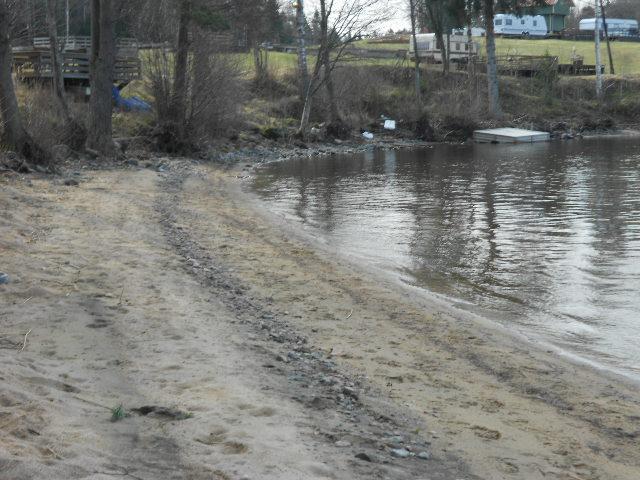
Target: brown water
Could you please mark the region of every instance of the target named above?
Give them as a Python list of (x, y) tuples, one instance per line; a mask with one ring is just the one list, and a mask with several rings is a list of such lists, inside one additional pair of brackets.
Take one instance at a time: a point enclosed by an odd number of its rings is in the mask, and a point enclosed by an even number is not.
[(309, 231), (331, 249), (401, 276), (405, 281), (450, 298), (453, 303), (486, 316), (539, 341), (544, 340), (573, 355), (640, 379), (640, 139), (609, 138), (557, 143), (516, 146), (487, 145), (445, 146), (409, 151), (385, 151), (272, 164), (260, 170), (253, 186), (268, 207)]

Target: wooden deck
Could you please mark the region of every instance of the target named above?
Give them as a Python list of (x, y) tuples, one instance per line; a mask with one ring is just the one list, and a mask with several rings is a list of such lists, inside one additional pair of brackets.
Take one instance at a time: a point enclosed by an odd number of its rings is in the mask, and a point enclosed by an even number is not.
[(544, 132), (513, 128), (499, 128), (495, 129), (479, 130), (474, 132), (474, 140), (479, 143), (527, 143), (544, 142), (550, 140), (550, 135), (548, 132)]
[[(49, 38), (35, 38), (33, 46), (13, 48), (13, 70), (18, 80), (24, 82), (50, 81), (52, 77), (52, 67)], [(89, 86), (90, 72), (91, 43), (89, 37), (69, 37), (62, 46), (62, 73), (66, 85)], [(137, 44), (130, 39), (118, 40), (118, 49), (115, 66), (114, 77), (114, 83), (125, 85), (141, 77), (141, 64), (138, 54)]]

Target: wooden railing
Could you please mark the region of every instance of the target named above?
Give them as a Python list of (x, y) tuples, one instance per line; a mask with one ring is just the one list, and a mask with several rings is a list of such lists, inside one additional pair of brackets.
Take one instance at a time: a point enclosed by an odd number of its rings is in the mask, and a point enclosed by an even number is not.
[[(59, 45), (62, 51), (90, 51), (91, 47), (91, 37), (85, 36), (72, 36), (65, 38), (59, 38)], [(138, 43), (136, 39), (132, 38), (117, 38), (117, 46), (118, 50), (138, 49)], [(50, 37), (35, 37), (33, 40), (33, 47), (36, 49), (46, 49), (50, 48)]]
[[(18, 79), (22, 81), (41, 79), (50, 79), (52, 75), (52, 65), (50, 52), (43, 50), (33, 50), (29, 51), (14, 51), (14, 71)], [(88, 81), (90, 76), (90, 54), (79, 52), (62, 52), (62, 72), (64, 80), (81, 80)], [(114, 77), (114, 83), (128, 83), (140, 77), (141, 73), (141, 63), (137, 57), (118, 57), (115, 64)]]

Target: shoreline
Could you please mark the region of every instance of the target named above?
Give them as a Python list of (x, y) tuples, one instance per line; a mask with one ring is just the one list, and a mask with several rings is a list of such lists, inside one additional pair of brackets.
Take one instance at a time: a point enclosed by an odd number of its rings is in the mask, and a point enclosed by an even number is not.
[[(356, 271), (382, 281), (384, 285), (393, 287), (410, 296), (411, 300), (430, 309), (437, 308), (447, 310), (451, 315), (469, 318), (481, 328), (494, 330), (517, 342), (533, 348), (543, 355), (549, 355), (549, 349), (560, 360), (580, 367), (587, 368), (597, 374), (614, 381), (622, 383), (631, 388), (640, 388), (640, 372), (634, 373), (621, 367), (607, 365), (558, 346), (534, 333), (527, 335), (490, 317), (491, 312), (478, 312), (472, 309), (457, 307), (455, 303), (469, 303), (465, 300), (435, 293), (425, 287), (414, 285), (407, 281), (400, 272), (375, 266), (362, 256), (354, 258), (352, 254), (344, 254), (337, 250), (332, 250), (325, 242), (320, 240), (304, 224), (296, 224), (283, 217), (264, 208), (265, 204), (248, 186), (239, 186), (234, 194), (249, 201), (254, 213), (288, 234), (319, 252), (326, 259), (335, 256)], [(618, 134), (625, 138), (640, 137), (640, 129), (629, 134), (624, 133)], [(268, 164), (287, 160), (278, 158), (252, 167), (257, 169)], [(603, 134), (584, 138), (602, 138)], [(251, 181), (251, 179), (243, 177), (241, 181)], [(603, 137), (617, 136), (615, 133)]]
[[(309, 254), (330, 265), (336, 264), (337, 271), (345, 271), (347, 275), (375, 284), (374, 290), (380, 289), (390, 295), (398, 295), (403, 309), (418, 303), (417, 316), (428, 315), (424, 318), (428, 323), (435, 318), (444, 330), (464, 331), (462, 335), (472, 339), (479, 339), (480, 348), (475, 348), (474, 344), (477, 340), (472, 340), (470, 345), (460, 344), (452, 349), (448, 334), (437, 334), (430, 339), (435, 348), (444, 347), (445, 355), (452, 355), (458, 360), (467, 361), (480, 371), (507, 387), (513, 393), (519, 391), (530, 397), (532, 391), (534, 398), (561, 412), (577, 412), (582, 410), (580, 400), (593, 396), (599, 385), (603, 388), (612, 383), (618, 386), (621, 394), (626, 389), (634, 393), (631, 398), (635, 398), (634, 402), (638, 402), (638, 386), (617, 375), (602, 372), (581, 363), (577, 364), (569, 359), (549, 354), (539, 345), (532, 349), (530, 341), (522, 342), (518, 336), (488, 319), (475, 316), (467, 312), (463, 315), (451, 314), (451, 307), (445, 300), (435, 301), (421, 289), (421, 295), (417, 297), (407, 292), (406, 285), (401, 285), (397, 278), (380, 282), (380, 276), (370, 277), (366, 268), (354, 267), (353, 263), (340, 256), (328, 259), (326, 247), (320, 254), (317, 250), (317, 242), (309, 242), (309, 238), (302, 239), (289, 228), (283, 228), (284, 221), (275, 215), (260, 209), (256, 210), (254, 205), (250, 205), (252, 212), (259, 218), (269, 217), (268, 224), (291, 242), (303, 245), (311, 246)], [(357, 347), (347, 358), (353, 355), (354, 360), (346, 360), (351, 368), (363, 369), (363, 373), (370, 381), (380, 367), (379, 361), (374, 357), (367, 361), (358, 360), (364, 352)], [(226, 187), (235, 203), (246, 204), (246, 194), (242, 193), (234, 172), (228, 172), (234, 179)], [(536, 372), (538, 368), (531, 368), (535, 364), (546, 365), (531, 380), (533, 384), (521, 384), (519, 380), (515, 380), (519, 368)], [(418, 332), (422, 330), (421, 324), (411, 320), (403, 323), (399, 330), (406, 333), (409, 331)], [(389, 352), (403, 355), (413, 351), (410, 346), (394, 342)], [(336, 343), (341, 336), (360, 335), (356, 332), (336, 332), (331, 338), (323, 340), (329, 344)], [(405, 401), (411, 401), (413, 395), (409, 393), (399, 395)], [(407, 364), (393, 365), (392, 369), (404, 370), (404, 365), (411, 365), (408, 359)], [(601, 418), (588, 419), (598, 423), (605, 421), (606, 415)], [(479, 460), (474, 454), (474, 459), (468, 462), (474, 467)], [(530, 471), (522, 478), (535, 478), (534, 473)], [(527, 423), (534, 423), (539, 420), (528, 418)], [(372, 343), (381, 345), (386, 342), (378, 340)], [(585, 411), (577, 416), (585, 420)], [(433, 336), (435, 331), (431, 328), (426, 328)], [(634, 438), (640, 431), (640, 427), (636, 433), (630, 433)], [(382, 315), (389, 311), (382, 307)], [(383, 382), (378, 383), (378, 387), (385, 387)], [(330, 251), (328, 256), (333, 257), (335, 252)], [(416, 384), (416, 393), (422, 389)], [(565, 396), (568, 391), (574, 392), (569, 396)], [(554, 372), (551, 379), (546, 376)], [(415, 371), (407, 376), (417, 375)], [(461, 456), (467, 459), (467, 452)], [(395, 374), (386, 378), (396, 378)], [(583, 390), (587, 385), (591, 386), (587, 390)], [(628, 428), (634, 428), (630, 422)], [(328, 267), (332, 272), (335, 267)], [(265, 225), (262, 221), (257, 225)], [(487, 379), (488, 384), (494, 382)], [(312, 264), (317, 265), (315, 259)]]
[[(506, 480), (635, 479), (639, 474), (640, 396), (638, 389), (529, 348), (492, 326), (480, 327), (476, 320), (451, 314), (445, 305), (424, 301), (388, 279), (374, 278), (340, 257), (331, 258), (255, 209), (242, 191), (243, 164), (225, 168), (197, 161), (154, 158), (148, 168), (132, 165), (64, 172), (79, 184), (68, 187), (62, 178), (24, 177), (0, 190), (8, 212), (0, 225), (5, 271), (23, 278), (2, 287), (8, 301), (2, 328), (25, 332), (36, 325), (17, 364), (13, 350), (0, 349), (7, 371), (3, 373), (4, 394), (0, 420), (0, 463), (23, 473), (14, 478), (39, 478), (23, 474), (33, 468), (59, 469), (48, 478), (75, 478), (80, 465), (99, 466), (105, 456), (114, 464), (144, 479), (159, 478), (168, 458), (199, 480), (205, 467), (223, 472), (222, 479), (377, 478), (411, 479), (423, 477)], [(157, 424), (157, 419), (136, 416), (111, 424), (103, 409), (73, 400), (74, 394), (108, 406), (163, 405), (194, 413), (196, 419)], [(152, 450), (157, 435), (166, 439), (159, 450)], [(41, 453), (55, 443), (54, 453)]]

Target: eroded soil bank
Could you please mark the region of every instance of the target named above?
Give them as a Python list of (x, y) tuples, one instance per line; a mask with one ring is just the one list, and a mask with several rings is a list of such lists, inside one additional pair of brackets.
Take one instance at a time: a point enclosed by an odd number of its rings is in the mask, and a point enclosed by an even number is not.
[[(637, 388), (524, 345), (497, 330), (462, 317), (321, 252), (260, 212), (241, 192), (243, 173), (174, 160), (160, 169), (79, 170), (71, 176), (79, 185), (57, 178), (13, 175), (0, 178), (0, 270), (9, 275), (10, 283), (0, 286), (0, 479), (52, 478), (223, 479), (377, 478), (400, 479), (637, 479), (640, 475), (640, 394)], [(141, 415), (132, 410), (150, 404), (188, 413), (180, 420), (159, 414)], [(111, 408), (121, 405), (131, 415), (111, 423)]]

